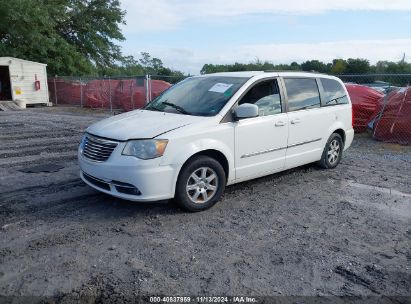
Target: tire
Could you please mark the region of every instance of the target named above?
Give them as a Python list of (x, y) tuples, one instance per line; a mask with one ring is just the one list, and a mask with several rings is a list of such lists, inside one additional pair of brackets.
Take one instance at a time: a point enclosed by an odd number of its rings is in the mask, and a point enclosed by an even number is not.
[(332, 169), (336, 167), (339, 163), (341, 160), (343, 152), (344, 146), (343, 140), (342, 139), (340, 135), (336, 133), (333, 133), (328, 140), (326, 144), (320, 161), (319, 160), (319, 165), (323, 168), (328, 169)]
[(206, 156), (196, 156), (185, 164), (181, 170), (177, 181), (175, 197), (174, 201), (182, 208), (191, 212), (196, 212), (205, 210), (213, 206), (221, 197), (226, 185), (226, 177), (224, 169), (218, 161), (213, 158)]

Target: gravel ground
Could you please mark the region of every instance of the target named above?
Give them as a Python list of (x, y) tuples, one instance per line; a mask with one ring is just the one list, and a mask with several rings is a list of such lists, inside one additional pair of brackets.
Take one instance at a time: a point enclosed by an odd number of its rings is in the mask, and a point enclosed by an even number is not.
[[(347, 151), (341, 164), (335, 170), (323, 170), (311, 165), (228, 187), (222, 201), (208, 211), (192, 214), (183, 212), (166, 201), (153, 203), (133, 203), (110, 197), (88, 187), (79, 178), (76, 151), (82, 131), (91, 123), (104, 117), (107, 113), (68, 108), (37, 108), (14, 112), (0, 112), (0, 295), (33, 295), (40, 296), (89, 295), (102, 299), (115, 296), (148, 295), (298, 295), (411, 296), (411, 148), (377, 142), (364, 135), (356, 136), (353, 146)], [(62, 170), (52, 173), (25, 173), (18, 170), (48, 163), (62, 165)]]

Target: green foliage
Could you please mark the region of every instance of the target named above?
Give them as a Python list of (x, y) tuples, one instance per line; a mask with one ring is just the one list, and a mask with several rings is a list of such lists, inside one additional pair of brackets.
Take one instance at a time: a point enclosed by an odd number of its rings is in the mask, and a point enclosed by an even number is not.
[(309, 61), (303, 62), (301, 65), (301, 69), (304, 71), (313, 71), (322, 73), (326, 73), (330, 70), (330, 66), (318, 60), (311, 60)]
[(331, 74), (336, 74), (334, 75), (343, 74), (345, 73), (347, 64), (345, 60), (341, 59), (334, 59), (332, 64), (331, 71), (330, 69)]
[(408, 63), (404, 61), (401, 61), (398, 63), (387, 61), (380, 61), (373, 67), (373, 71), (376, 73), (411, 73), (411, 63)]
[[(158, 79), (167, 81), (173, 83), (175, 83), (183, 79), (186, 76), (182, 72), (173, 70), (164, 66), (162, 60), (158, 58), (152, 57), (148, 52), (142, 52), (141, 55), (140, 63), (143, 69), (145, 74), (153, 75), (154, 79)], [(166, 77), (160, 77), (164, 75)]]
[[(119, 0), (0, 0), (0, 56), (8, 56), (41, 62), (48, 64), (48, 71), (50, 75), (71, 75), (106, 76), (122, 75), (127, 76), (148, 74), (166, 76), (172, 76), (177, 79), (184, 77), (183, 73), (165, 67), (161, 59), (153, 57), (148, 53), (142, 51), (141, 58), (137, 59), (131, 56), (123, 56), (117, 42), (124, 40), (119, 26), (124, 23), (125, 12), (121, 10)], [(325, 63), (318, 60), (309, 60), (302, 63), (293, 62), (289, 64), (275, 64), (257, 59), (247, 64), (235, 62), (234, 64), (205, 64), (201, 70), (201, 74), (220, 72), (263, 70), (294, 70), (313, 71), (332, 74), (401, 73), (411, 73), (411, 64), (402, 60), (398, 62), (380, 61), (372, 67), (367, 59), (335, 59), (330, 63)]]
[(48, 64), (48, 74), (53, 75), (77, 76), (142, 75), (146, 73), (162, 75), (182, 76), (182, 73), (165, 67), (160, 59), (151, 57), (149, 53), (141, 53), (142, 57), (139, 61), (130, 56), (123, 56), (119, 47), (115, 42), (124, 40), (119, 26), (124, 23), (125, 12), (121, 10), (119, 0), (0, 0), (0, 56), (7, 56), (36, 61)]
[(370, 65), (369, 61), (365, 59), (361, 59), (357, 58), (358, 59), (349, 58), (346, 63), (346, 67), (345, 72), (347, 74), (365, 74), (369, 72), (370, 72)]
[(165, 76), (164, 78), (156, 77), (156, 79), (173, 80), (173, 79), (180, 80), (185, 76), (182, 72), (173, 70), (164, 66), (162, 61), (160, 59), (153, 57), (147, 52), (141, 52), (141, 57), (138, 61), (132, 56), (124, 57), (121, 63), (112, 66), (108, 68), (103, 68), (99, 70), (100, 75), (113, 76), (128, 76), (143, 75), (148, 74), (156, 76)]
[(120, 49), (112, 40), (123, 40), (124, 38), (120, 31), (119, 24), (123, 23), (124, 13), (121, 9), (118, 0), (11, 0), (0, 0), (0, 56), (9, 56), (47, 63), (49, 74), (72, 75), (96, 74), (99, 68), (109, 66), (122, 59)]
[(235, 62), (237, 63), (224, 65), (205, 64), (202, 68), (200, 72), (202, 74), (206, 74), (220, 72), (248, 71), (271, 70), (300, 70), (301, 68), (298, 63), (294, 62), (289, 65), (283, 64), (275, 65), (267, 61), (263, 62), (257, 59), (256, 61), (246, 64)]
[(122, 59), (121, 63), (112, 65), (108, 67), (101, 67), (99, 70), (99, 74), (103, 76), (115, 76), (119, 75), (126, 76), (143, 75), (145, 74), (144, 69), (133, 56), (127, 56)]
[(357, 58), (356, 59), (350, 58), (346, 60), (342, 59), (335, 59), (330, 63), (325, 63), (318, 60), (312, 60), (306, 61), (300, 64), (293, 62), (290, 64), (274, 64), (266, 61), (262, 62), (258, 60), (247, 64), (238, 63), (222, 65), (206, 64), (201, 68), (201, 74), (206, 74), (220, 72), (245, 71), (262, 70), (273, 70), (277, 71), (288, 70), (295, 70), (317, 72), (337, 75), (346, 74), (388, 73), (411, 73), (411, 64), (406, 62), (403, 60), (397, 63), (385, 61), (380, 61), (375, 65), (370, 65), (369, 60)]

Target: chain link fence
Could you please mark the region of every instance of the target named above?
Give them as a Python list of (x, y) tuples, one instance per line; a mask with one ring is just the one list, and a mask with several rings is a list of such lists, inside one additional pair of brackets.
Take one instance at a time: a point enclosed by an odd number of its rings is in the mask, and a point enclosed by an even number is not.
[(135, 109), (141, 108), (164, 91), (177, 82), (185, 77), (140, 75), (142, 76), (122, 77), (103, 77), (99, 78), (93, 77), (70, 77), (58, 76), (48, 79), (50, 101), (57, 105), (69, 105), (97, 109), (107, 109), (111, 111), (129, 111)]
[[(353, 104), (353, 124), (357, 133), (369, 131), (375, 139), (390, 142), (402, 144), (411, 144), (411, 74), (367, 74), (363, 75), (337, 75), (345, 83)], [(171, 86), (185, 78), (185, 76), (142, 75), (129, 77), (55, 77), (48, 80), (51, 101), (57, 105), (68, 105), (98, 109), (106, 109), (112, 112), (121, 112), (141, 108)]]
[(353, 124), (357, 133), (366, 131), (370, 132), (373, 138), (382, 141), (407, 145), (411, 144), (411, 74), (367, 74), (363, 75), (339, 75), (338, 77), (345, 83), (353, 105)]
[(353, 74), (351, 75), (335, 75), (338, 77), (345, 83), (348, 83), (362, 85), (369, 87), (381, 92), (386, 93), (396, 89), (409, 86), (411, 83), (411, 74)]

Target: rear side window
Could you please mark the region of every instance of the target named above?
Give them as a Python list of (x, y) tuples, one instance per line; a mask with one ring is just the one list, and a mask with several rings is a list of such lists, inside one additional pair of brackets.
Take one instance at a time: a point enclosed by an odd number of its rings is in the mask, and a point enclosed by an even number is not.
[(324, 90), (324, 96), (323, 105), (327, 105), (346, 104), (348, 103), (348, 99), (345, 91), (341, 84), (337, 81), (333, 79), (331, 79), (321, 78), (321, 82)]
[(320, 97), (316, 79), (310, 78), (285, 78), (284, 80), (287, 93), (288, 97), (288, 111), (296, 111), (306, 109), (316, 108), (320, 107)]

